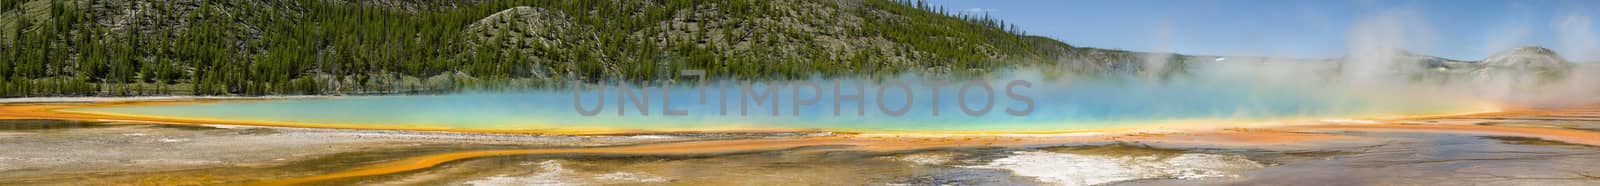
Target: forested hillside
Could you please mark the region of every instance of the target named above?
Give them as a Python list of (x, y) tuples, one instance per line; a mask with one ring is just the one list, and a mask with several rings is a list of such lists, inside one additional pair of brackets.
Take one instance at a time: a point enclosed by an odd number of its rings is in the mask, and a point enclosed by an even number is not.
[(651, 0), (552, 1), (548, 0), (464, 1), (389, 0), (367, 1), (313, 0), (260, 1), (181, 0), (0, 0), (0, 82), (0, 96), (254, 95), (414, 93), (446, 92), (470, 88), (519, 88), (556, 86), (569, 82), (630, 81), (644, 83), (672, 81), (680, 69), (705, 69), (714, 77), (744, 79), (802, 78), (817, 74), (832, 76), (877, 75), (907, 72), (946, 73), (977, 73), (1017, 63), (1054, 61), (1062, 55), (1130, 56), (1120, 51), (1075, 52), (1064, 43), (1042, 37), (1028, 36), (1000, 21), (982, 15), (958, 14), (921, 2), (870, 0)]

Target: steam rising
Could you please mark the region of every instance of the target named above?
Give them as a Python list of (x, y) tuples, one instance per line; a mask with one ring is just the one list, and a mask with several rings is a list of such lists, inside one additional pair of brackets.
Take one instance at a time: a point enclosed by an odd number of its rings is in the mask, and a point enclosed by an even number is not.
[(1582, 61), (1600, 60), (1600, 39), (1595, 36), (1596, 32), (1593, 29), (1591, 16), (1586, 15), (1574, 14), (1570, 14), (1555, 22), (1555, 25), (1558, 44), (1564, 53), (1568, 53), (1573, 60)]
[(1414, 50), (1427, 51), (1428, 44), (1432, 39), (1432, 33), (1424, 27), (1419, 26), (1421, 22), (1414, 13), (1390, 11), (1355, 22), (1348, 36), (1347, 47), (1348, 54), (1342, 62), (1341, 74), (1344, 79), (1359, 84), (1388, 83), (1385, 76), (1398, 71), (1412, 71), (1414, 65), (1408, 65), (1409, 59), (1405, 59), (1409, 54), (1407, 50)]
[[(1209, 80), (1226, 79), (1250, 81), (1249, 87), (1270, 87), (1274, 89), (1300, 89), (1313, 92), (1341, 92), (1345, 94), (1385, 97), (1397, 100), (1418, 100), (1422, 98), (1446, 98), (1464, 102), (1474, 102), (1502, 107), (1557, 107), (1593, 103), (1600, 93), (1600, 68), (1581, 62), (1600, 59), (1600, 39), (1596, 38), (1590, 15), (1574, 14), (1559, 18), (1553, 23), (1560, 53), (1534, 46), (1517, 46), (1533, 32), (1525, 28), (1510, 28), (1511, 32), (1489, 37), (1485, 48), (1501, 51), (1483, 59), (1451, 59), (1429, 56), (1433, 43), (1439, 39), (1417, 11), (1389, 10), (1361, 17), (1352, 23), (1346, 33), (1345, 56), (1331, 59), (1314, 59), (1279, 57), (1218, 56), (1200, 59), (1189, 59), (1181, 63), (1188, 73), (1180, 78)], [(1142, 54), (1142, 74), (1152, 74), (1177, 67), (1169, 66), (1172, 54), (1164, 52), (1167, 28), (1159, 26), (1155, 51)]]

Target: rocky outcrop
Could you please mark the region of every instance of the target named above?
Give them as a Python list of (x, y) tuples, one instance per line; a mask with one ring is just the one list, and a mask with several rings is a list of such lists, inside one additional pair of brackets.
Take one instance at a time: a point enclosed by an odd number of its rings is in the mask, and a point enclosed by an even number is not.
[(505, 10), (486, 17), (468, 27), (469, 40), (466, 42), (476, 45), (489, 45), (501, 48), (512, 48), (524, 50), (531, 50), (536, 47), (551, 48), (593, 47), (595, 46), (583, 46), (592, 42), (596, 36), (591, 27), (574, 24), (571, 18), (558, 11), (551, 11), (544, 9), (524, 6)]
[(1540, 82), (1549, 82), (1566, 78), (1571, 74), (1575, 65), (1553, 51), (1542, 47), (1533, 46), (1517, 48), (1497, 53), (1478, 63), (1482, 66), (1477, 72), (1480, 77), (1495, 78), (1531, 79)]
[(1494, 68), (1535, 69), (1544, 70), (1561, 70), (1568, 69), (1572, 64), (1550, 49), (1535, 46), (1517, 48), (1497, 53), (1483, 60), (1481, 63), (1487, 67)]

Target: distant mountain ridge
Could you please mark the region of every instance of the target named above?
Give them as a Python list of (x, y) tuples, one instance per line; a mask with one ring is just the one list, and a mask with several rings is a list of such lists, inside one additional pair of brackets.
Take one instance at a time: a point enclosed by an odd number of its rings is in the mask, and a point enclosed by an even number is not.
[(1432, 71), (1447, 73), (1470, 73), (1475, 74), (1492, 73), (1519, 72), (1543, 74), (1554, 76), (1563, 76), (1570, 73), (1576, 64), (1568, 61), (1562, 56), (1547, 48), (1536, 46), (1526, 46), (1501, 51), (1480, 60), (1472, 61), (1453, 60), (1440, 57), (1422, 55), (1404, 52), (1405, 60), (1414, 61)]
[(1564, 68), (1573, 64), (1566, 59), (1548, 48), (1533, 46), (1528, 47), (1520, 47), (1497, 53), (1481, 61), (1484, 65), (1498, 67), (1527, 68)]
[(476, 88), (517, 88), (559, 86), (568, 82), (626, 81), (643, 83), (673, 81), (681, 69), (701, 69), (716, 77), (744, 79), (789, 79), (821, 74), (827, 76), (883, 75), (913, 72), (935, 74), (980, 73), (1026, 61), (1051, 61), (1074, 47), (1046, 38), (1026, 35), (1002, 21), (979, 15), (955, 14), (925, 2), (876, 0), (578, 1), (526, 0), (488, 1), (416, 1), (410, 0), (354, 1), (330, 0), (244, 1), (179, 0), (77, 1), (20, 0), (0, 2), (0, 56), (11, 62), (0, 67), (0, 96), (86, 95), (156, 95), (173, 94), (226, 95), (419, 93), (455, 91)]

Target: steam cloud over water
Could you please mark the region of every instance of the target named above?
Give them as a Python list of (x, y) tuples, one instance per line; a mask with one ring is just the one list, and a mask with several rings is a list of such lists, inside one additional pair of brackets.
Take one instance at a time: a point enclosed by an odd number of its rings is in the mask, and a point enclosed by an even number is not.
[[(1513, 33), (1490, 36), (1487, 48), (1497, 51), (1482, 59), (1451, 59), (1431, 56), (1427, 54), (1439, 40), (1467, 38), (1440, 38), (1416, 10), (1396, 9), (1360, 16), (1349, 26), (1345, 36), (1345, 55), (1333, 58), (1298, 58), (1291, 55), (1245, 56), (1197, 56), (1182, 60), (1181, 67), (1173, 67), (1171, 53), (1161, 52), (1171, 45), (1160, 41), (1170, 40), (1171, 27), (1157, 26), (1153, 37), (1159, 40), (1153, 45), (1158, 51), (1143, 54), (1142, 67), (1133, 70), (1148, 77), (1181, 68), (1189, 72), (1176, 78), (1205, 79), (1228, 77), (1250, 81), (1252, 86), (1278, 87), (1319, 92), (1327, 91), (1390, 97), (1447, 97), (1503, 107), (1559, 107), (1596, 101), (1600, 93), (1600, 67), (1585, 61), (1600, 60), (1600, 39), (1596, 39), (1589, 15), (1574, 13), (1553, 20), (1554, 33), (1531, 33), (1526, 28), (1512, 28)], [(1557, 50), (1536, 46), (1522, 46), (1514, 43), (1524, 43), (1529, 34), (1553, 34), (1557, 39)], [(1511, 24), (1508, 26), (1529, 26), (1524, 24)], [(1085, 59), (1073, 59), (1079, 63)]]

